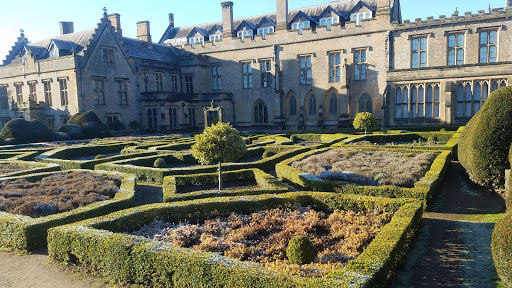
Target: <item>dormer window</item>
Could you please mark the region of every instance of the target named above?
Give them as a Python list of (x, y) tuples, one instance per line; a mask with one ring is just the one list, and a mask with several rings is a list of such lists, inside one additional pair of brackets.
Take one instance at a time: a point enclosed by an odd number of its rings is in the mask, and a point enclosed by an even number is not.
[(372, 17), (372, 12), (358, 12), (360, 13), (355, 13), (351, 14), (351, 16), (350, 20), (356, 22), (356, 25), (360, 25), (361, 21), (361, 20), (366, 19), (371, 19)]
[(253, 31), (251, 30), (242, 30), (244, 31), (239, 31), (237, 34), (237, 36), (243, 40), (244, 38), (248, 38), (253, 39)]
[(193, 48), (195, 44), (201, 44), (201, 46), (204, 42), (204, 37), (193, 37), (189, 38), (189, 43)]
[(335, 16), (337, 17), (331, 17), (321, 18), (320, 21), (320, 25), (325, 26), (326, 26), (327, 29), (331, 29), (331, 25), (339, 23), (339, 16)]
[(302, 34), (302, 29), (305, 28), (311, 27), (311, 25), (310, 21), (299, 21), (301, 22), (296, 22), (291, 25), (292, 30), (298, 30), (300, 34), (301, 32)]
[(209, 37), (209, 41), (216, 43), (215, 42), (222, 39), (222, 35), (210, 35)]
[(54, 48), (54, 49), (50, 51), (50, 56), (48, 57), (52, 58), (56, 58), (60, 57), (60, 54), (58, 49), (56, 48)]
[(266, 28), (261, 28), (257, 29), (257, 33), (258, 35), (262, 35), (263, 40), (264, 39), (266, 38), (266, 34), (270, 33), (274, 33), (274, 27), (264, 27)]

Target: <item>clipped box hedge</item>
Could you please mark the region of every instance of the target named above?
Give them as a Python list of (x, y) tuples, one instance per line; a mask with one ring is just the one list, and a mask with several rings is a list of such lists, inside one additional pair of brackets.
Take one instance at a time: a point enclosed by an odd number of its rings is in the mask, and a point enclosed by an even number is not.
[(268, 194), (275, 194), (288, 192), (288, 187), (280, 182), (274, 177), (266, 173), (259, 169), (254, 168), (241, 170), (222, 172), (222, 183), (228, 183), (242, 181), (255, 181), (259, 187), (251, 189), (226, 190), (220, 191), (216, 189), (212, 191), (197, 191), (184, 193), (180, 192), (180, 187), (187, 186), (198, 186), (210, 184), (218, 184), (218, 173), (206, 173), (190, 175), (184, 175), (168, 176), (164, 178), (163, 187), (163, 202), (169, 202), (180, 201), (225, 196), (247, 195)]
[[(174, 168), (152, 168), (153, 164), (156, 159), (160, 158), (164, 159), (166, 163), (187, 164), (195, 164), (198, 162), (189, 154), (168, 154), (166, 155), (161, 155), (142, 157), (100, 164), (94, 168), (98, 170), (117, 171), (136, 175), (138, 180), (145, 183), (162, 184), (165, 176), (178, 175), (184, 175), (206, 173), (211, 173), (217, 171), (218, 165), (207, 165), (194, 167)], [(292, 149), (260, 160), (248, 163), (230, 163), (222, 164), (222, 171), (228, 171), (255, 168), (268, 172), (274, 170), (276, 164), (288, 158), (310, 150), (316, 148), (317, 146)], [(264, 149), (259, 147), (258, 153)]]
[[(120, 177), (122, 181), (120, 188), (112, 200), (97, 202), (69, 211), (38, 218), (32, 218), (28, 216), (11, 214), (4, 212), (0, 212), (0, 247), (4, 247), (22, 251), (30, 251), (46, 247), (47, 241), (47, 230), (52, 227), (58, 226), (80, 221), (85, 219), (104, 215), (116, 211), (128, 208), (133, 206), (134, 196), (136, 188), (136, 180), (134, 176), (115, 172), (95, 171), (88, 171), (99, 174), (106, 174), (115, 177)], [(56, 174), (53, 172), (47, 172), (28, 175), (19, 177), (5, 178), (2, 180), (8, 180), (25, 179), (28, 181), (37, 181), (45, 177)], [(71, 170), (65, 172), (80, 171), (85, 170)]]
[(320, 143), (331, 142), (337, 140), (341, 140), (345, 139), (350, 135), (346, 134), (317, 134), (309, 133), (307, 134), (291, 134), (290, 139), (295, 143), (301, 140), (304, 141), (318, 142)]
[(60, 165), (51, 163), (43, 163), (27, 161), (11, 160), (13, 161), (7, 160), (0, 160), (0, 164), (12, 164), (25, 167), (25, 170), (13, 172), (5, 174), (0, 174), (0, 181), (3, 178), (19, 176), (37, 173), (57, 171), (61, 169)]
[[(404, 188), (391, 185), (375, 186), (362, 186), (340, 181), (330, 181), (321, 179), (305, 173), (291, 166), (293, 162), (301, 160), (310, 156), (325, 152), (330, 149), (320, 149), (301, 154), (283, 161), (276, 165), (276, 174), (280, 180), (285, 180), (306, 190), (343, 193), (387, 197), (412, 198), (429, 202), (434, 194), (439, 190), (443, 179), (451, 159), (451, 151), (441, 151), (433, 162), (428, 172), (418, 181), (414, 184), (414, 188)], [(351, 149), (372, 150), (386, 150), (398, 152), (429, 152), (422, 150), (392, 149), (371, 147), (373, 148), (359, 147), (356, 146)], [(329, 148), (332, 149), (341, 149), (339, 148)]]
[[(349, 287), (384, 287), (388, 282), (407, 251), (411, 240), (420, 224), (423, 208), (421, 202), (408, 199), (377, 198), (364, 196), (314, 192), (295, 192), (283, 194), (215, 198), (150, 205), (125, 210), (71, 225), (57, 227), (50, 229), (48, 237), (49, 257), (59, 262), (70, 262), (82, 265), (107, 277), (114, 281), (139, 284), (154, 287)], [(134, 231), (156, 219), (173, 223), (194, 219), (203, 219), (221, 216), (225, 217), (232, 213), (251, 213), (268, 209), (292, 207), (296, 203), (326, 211), (337, 209), (371, 212), (382, 211), (394, 212), (394, 216), (357, 259), (349, 261), (345, 268), (320, 278), (310, 278), (286, 275), (246, 262), (229, 259), (214, 253), (201, 252), (122, 233)]]
[(114, 143), (116, 144), (104, 145), (92, 145), (61, 148), (49, 151), (40, 155), (35, 158), (38, 161), (46, 163), (55, 163), (60, 165), (63, 170), (76, 169), (93, 169), (97, 165), (103, 163), (145, 156), (156, 155), (156, 153), (146, 151), (145, 153), (122, 155), (117, 155), (98, 159), (84, 160), (69, 160), (69, 158), (92, 155), (106, 154), (120, 152), (128, 143)]

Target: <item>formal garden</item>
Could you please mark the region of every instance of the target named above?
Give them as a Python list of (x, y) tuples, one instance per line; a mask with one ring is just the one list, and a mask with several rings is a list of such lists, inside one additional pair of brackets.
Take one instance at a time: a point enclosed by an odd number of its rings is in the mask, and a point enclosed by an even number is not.
[[(509, 152), (512, 141), (510, 111), (496, 113), (496, 101), (512, 101), (512, 89), (504, 88), (492, 94), (480, 112), (464, 127), (410, 127), (406, 129), (377, 130), (371, 115), (354, 120), (355, 129), (314, 133), (301, 131), (275, 134), (241, 133), (228, 124), (218, 123), (208, 128), (201, 134), (182, 134), (139, 137), (113, 137), (98, 124), (95, 129), (78, 129), (81, 123), (97, 120), (89, 112), (64, 132), (59, 132), (57, 142), (34, 143), (33, 139), (18, 135), (17, 126), (27, 129), (31, 124), (6, 125), (0, 136), (5, 145), (0, 147), (0, 246), (5, 250), (29, 255), (35, 251), (46, 251), (52, 262), (81, 269), (108, 282), (126, 286), (177, 287), (379, 287), (407, 285), (408, 268), (419, 264), (414, 259), (420, 245), (431, 245), (423, 240), (428, 221), (438, 216), (450, 184), (462, 191), (463, 184), (451, 176), (455, 165), (462, 165), (467, 179), (466, 192), (485, 188), (500, 199), (505, 199), (511, 183), (505, 175), (510, 172)], [(499, 206), (483, 212), (446, 213), (465, 223), (497, 223), (492, 239), (493, 273), (487, 282), (504, 287), (512, 286), (512, 244), (511, 215), (505, 216), (504, 207)], [(485, 120), (493, 114), (493, 122)]]

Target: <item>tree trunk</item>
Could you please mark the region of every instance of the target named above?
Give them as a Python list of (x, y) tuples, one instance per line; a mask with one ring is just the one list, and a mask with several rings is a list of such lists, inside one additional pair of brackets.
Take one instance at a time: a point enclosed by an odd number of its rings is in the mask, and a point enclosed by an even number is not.
[(219, 191), (221, 191), (222, 187), (221, 169), (221, 162), (219, 162), (218, 165), (218, 173)]

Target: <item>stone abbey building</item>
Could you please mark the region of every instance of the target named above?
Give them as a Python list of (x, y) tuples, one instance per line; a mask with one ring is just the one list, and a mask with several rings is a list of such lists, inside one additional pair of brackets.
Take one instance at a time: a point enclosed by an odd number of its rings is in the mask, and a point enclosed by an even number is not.
[[(337, 128), (347, 126), (357, 112), (372, 112), (384, 127), (417, 125), (464, 125), (481, 107), (490, 93), (512, 81), (512, 32), (509, 27), (512, 22), (512, 1), (505, 1), (506, 8), (500, 8), (432, 17), (426, 19), (402, 20), (399, 0), (346, 0), (292, 10), (288, 9), (288, 0), (276, 0), (276, 13), (234, 20), (234, 2), (221, 2), (222, 21), (186, 27), (174, 27), (174, 14), (169, 14), (169, 26), (157, 44), (152, 41), (149, 22), (137, 22), (137, 40), (122, 36), (120, 14), (104, 15), (97, 27), (74, 33), (72, 22), (61, 22), (61, 36), (30, 43), (22, 32), (0, 68), (0, 125), (13, 118), (40, 119), (52, 128), (59, 128), (73, 114), (92, 109), (110, 126), (138, 121), (145, 129), (176, 130), (203, 127), (205, 119), (204, 108), (212, 104), (223, 107), (223, 118), (238, 128), (256, 130)], [(207, 114), (210, 119), (217, 115)]]

